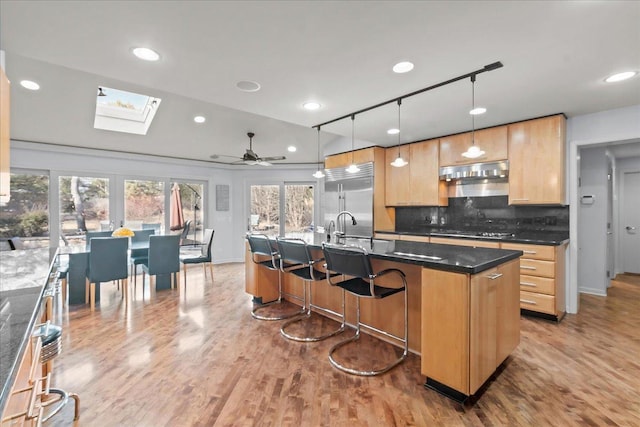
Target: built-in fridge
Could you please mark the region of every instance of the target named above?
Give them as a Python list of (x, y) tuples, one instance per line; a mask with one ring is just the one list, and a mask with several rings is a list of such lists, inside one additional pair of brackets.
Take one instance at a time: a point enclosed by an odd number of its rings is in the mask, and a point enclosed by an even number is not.
[(353, 173), (348, 172), (343, 168), (325, 169), (325, 175), (323, 199), (323, 220), (325, 229), (328, 233), (331, 221), (336, 222), (337, 217), (340, 212), (347, 211), (356, 218), (356, 225), (354, 225), (351, 217), (346, 214), (341, 215), (340, 220), (335, 225), (336, 229), (343, 232), (347, 235), (372, 237), (373, 233), (373, 184), (374, 172), (373, 163), (358, 164), (360, 171)]

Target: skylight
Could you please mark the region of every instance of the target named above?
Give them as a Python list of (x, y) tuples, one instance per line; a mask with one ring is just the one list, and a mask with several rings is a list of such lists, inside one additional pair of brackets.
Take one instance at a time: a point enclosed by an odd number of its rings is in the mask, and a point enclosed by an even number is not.
[(160, 104), (161, 99), (102, 86), (98, 88), (96, 99), (96, 111), (95, 115), (94, 128), (99, 129), (143, 135), (146, 135), (148, 129)]

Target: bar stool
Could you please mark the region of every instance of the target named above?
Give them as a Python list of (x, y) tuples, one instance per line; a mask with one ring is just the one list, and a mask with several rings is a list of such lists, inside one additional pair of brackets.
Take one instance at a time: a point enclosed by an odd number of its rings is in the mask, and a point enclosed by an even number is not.
[[(46, 323), (38, 325), (34, 328), (33, 337), (40, 337), (42, 344), (40, 355), (40, 362), (43, 366), (48, 363), (60, 353), (62, 349), (62, 328), (47, 321)], [(45, 422), (58, 413), (68, 402), (70, 397), (75, 400), (74, 416), (74, 420), (79, 419), (79, 395), (67, 392), (61, 389), (49, 387), (47, 394), (55, 394), (60, 397), (56, 400), (46, 400), (40, 405), (44, 408), (55, 405), (41, 421)]]
[[(330, 285), (337, 286), (356, 297), (356, 330), (354, 336), (335, 345), (329, 351), (329, 361), (335, 368), (351, 374), (363, 376), (375, 376), (386, 372), (399, 364), (408, 356), (408, 306), (406, 289), (407, 285), (405, 275), (401, 270), (392, 268), (373, 273), (369, 255), (364, 248), (350, 246), (348, 247), (323, 243), (322, 247), (328, 271), (351, 277), (335, 283), (331, 281), (331, 276), (326, 277)], [(401, 357), (381, 369), (365, 371), (350, 367), (343, 366), (334, 359), (333, 355), (335, 351), (344, 346), (359, 339), (361, 324), (377, 332), (400, 341), (404, 344), (404, 350)], [(404, 292), (404, 338), (369, 326), (360, 322), (360, 298), (382, 299), (400, 292)], [(386, 287), (375, 284), (375, 280), (389, 274), (397, 275), (402, 280), (402, 286), (397, 288)]]
[[(298, 277), (304, 281), (303, 294), (303, 314), (284, 323), (280, 330), (281, 334), (286, 338), (291, 340), (303, 342), (313, 342), (322, 340), (343, 332), (345, 328), (345, 320), (342, 315), (342, 322), (339, 328), (326, 334), (310, 336), (300, 336), (289, 333), (285, 330), (291, 324), (305, 320), (310, 318), (312, 308), (336, 315), (341, 315), (328, 309), (314, 305), (312, 302), (311, 283), (326, 279), (327, 274), (314, 268), (318, 263), (324, 261), (324, 258), (314, 259), (305, 241), (298, 238), (276, 238), (278, 250), (280, 255), (281, 265), (287, 262), (293, 264), (293, 267), (287, 268), (281, 268), (282, 273), (291, 273)], [(344, 313), (344, 291), (342, 303)]]
[[(269, 237), (263, 234), (248, 234), (247, 237), (252, 255), (252, 261), (257, 264), (265, 268), (278, 272), (278, 298), (274, 301), (255, 306), (252, 310), (252, 316), (259, 320), (281, 320), (290, 318), (304, 313), (305, 309), (297, 310), (293, 312), (272, 316), (264, 316), (259, 314), (258, 311), (271, 305), (280, 304), (286, 300), (283, 299), (282, 280), (282, 268), (288, 269), (294, 266), (288, 263), (282, 263), (280, 259), (280, 255), (270, 242)], [(260, 262), (256, 256), (265, 256), (270, 258)]]

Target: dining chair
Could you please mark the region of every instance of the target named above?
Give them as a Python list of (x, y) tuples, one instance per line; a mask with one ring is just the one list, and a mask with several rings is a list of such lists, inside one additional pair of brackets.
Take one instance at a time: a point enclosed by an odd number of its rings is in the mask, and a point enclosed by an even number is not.
[(111, 236), (113, 232), (111, 231), (87, 231), (85, 235), (85, 245), (88, 250), (90, 248), (91, 240), (94, 238), (98, 238), (111, 237)]
[(89, 260), (85, 283), (85, 302), (90, 302), (91, 311), (95, 311), (95, 285), (101, 283), (116, 280), (122, 280), (122, 294), (127, 304), (128, 298), (128, 238), (115, 237), (95, 237), (91, 239), (91, 247), (89, 253)]
[[(354, 336), (335, 344), (329, 351), (329, 360), (334, 367), (344, 372), (361, 376), (372, 376), (385, 373), (405, 360), (408, 354), (408, 311), (407, 284), (404, 272), (398, 269), (390, 268), (375, 272), (372, 267), (369, 254), (364, 248), (329, 244), (323, 243), (322, 247), (328, 273), (333, 272), (341, 275), (342, 280), (334, 282), (331, 275), (327, 276), (327, 281), (330, 285), (339, 287), (350, 294), (356, 297), (356, 328)], [(378, 330), (375, 331), (399, 341), (403, 344), (403, 353), (399, 358), (379, 369), (364, 370), (356, 367), (349, 367), (337, 362), (333, 355), (339, 348), (356, 341), (360, 338), (361, 325), (368, 326), (360, 322), (360, 298), (381, 299), (389, 297), (398, 293), (403, 293), (404, 299), (404, 337), (400, 337), (393, 334)], [(377, 280), (389, 274), (395, 275), (400, 282), (400, 286), (382, 286)], [(344, 304), (342, 318), (345, 318)]]
[(184, 223), (182, 231), (180, 235), (180, 245), (184, 246), (188, 244), (191, 244), (193, 242), (189, 242), (187, 238), (189, 231), (190, 233), (190, 228), (192, 221), (188, 220)]
[[(134, 286), (134, 291), (135, 291), (137, 272), (137, 266), (146, 262), (148, 258), (149, 237), (155, 234), (155, 229), (134, 230), (134, 236), (131, 237), (130, 260), (130, 276), (133, 276)], [(139, 247), (144, 246), (146, 247)]]
[(179, 288), (180, 261), (179, 256), (180, 248), (179, 244), (180, 240), (180, 235), (151, 235), (149, 238), (148, 260), (142, 264), (143, 274), (143, 286), (146, 274), (150, 275), (150, 295), (155, 294), (155, 276), (159, 274), (171, 274), (172, 278), (171, 283), (171, 288), (175, 287)]
[(187, 274), (187, 265), (192, 264), (202, 264), (205, 280), (206, 282), (206, 276), (207, 266), (209, 267), (211, 278), (213, 282), (213, 268), (211, 252), (214, 233), (214, 229), (205, 229), (204, 234), (204, 243), (200, 247), (200, 254), (196, 255), (190, 254), (184, 254), (180, 255), (180, 260), (183, 265), (184, 285), (186, 290)]

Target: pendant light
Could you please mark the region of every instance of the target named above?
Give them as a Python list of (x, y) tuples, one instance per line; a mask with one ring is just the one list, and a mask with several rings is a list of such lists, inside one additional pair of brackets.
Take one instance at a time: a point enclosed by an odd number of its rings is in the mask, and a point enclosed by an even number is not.
[(322, 162), (320, 160), (320, 126), (318, 126), (317, 129), (317, 153), (318, 169), (313, 175), (316, 179), (320, 179), (324, 177), (325, 175), (322, 171), (320, 166)]
[(474, 136), (475, 132), (475, 87), (476, 75), (472, 73), (471, 77), (472, 87), (472, 109), (470, 113), (472, 117), (471, 145), (466, 152), (462, 152), (462, 156), (466, 158), (475, 159), (485, 154), (479, 147), (475, 145), (475, 140)]
[(401, 125), (400, 115), (401, 105), (401, 99), (400, 97), (397, 101), (398, 107), (398, 141), (397, 145), (398, 149), (398, 155), (396, 159), (392, 162), (390, 164), (391, 166), (396, 167), (403, 167), (407, 165), (409, 161), (405, 161), (401, 156), (400, 152), (400, 148), (401, 132), (400, 133)]
[(349, 173), (356, 173), (360, 171), (360, 168), (355, 164), (354, 159), (354, 128), (355, 114), (351, 115), (352, 125), (352, 147), (351, 154), (352, 160), (351, 165), (345, 170)]

